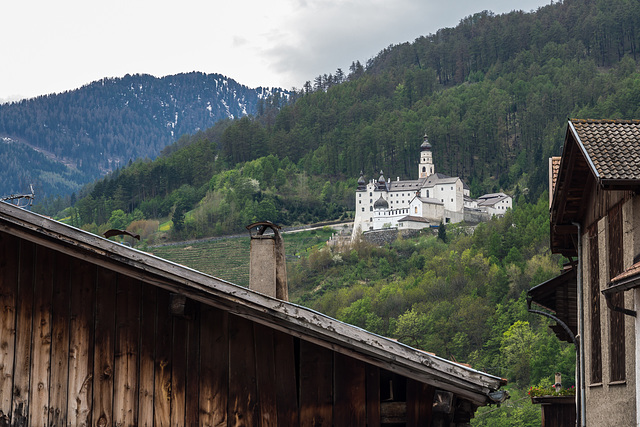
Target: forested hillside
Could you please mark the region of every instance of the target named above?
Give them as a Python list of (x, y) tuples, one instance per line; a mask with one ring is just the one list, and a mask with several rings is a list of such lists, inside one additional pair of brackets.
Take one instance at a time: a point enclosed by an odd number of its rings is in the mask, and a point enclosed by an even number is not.
[(382, 168), (386, 176), (411, 178), (415, 172), (415, 153), (422, 133), (427, 132), (434, 151), (434, 158), (439, 172), (460, 176), (469, 182), (475, 194), (501, 189), (527, 188), (537, 196), (544, 190), (546, 183), (546, 158), (559, 154), (568, 117), (638, 118), (639, 76), (636, 71), (640, 38), (640, 5), (635, 1), (567, 0), (544, 7), (533, 13), (514, 12), (496, 16), (486, 11), (463, 19), (457, 27), (444, 29), (410, 43), (388, 47), (364, 66), (353, 63), (346, 83), (335, 84), (335, 76), (320, 76), (306, 86), (305, 94), (294, 104), (283, 108), (273, 124), (262, 126), (237, 123), (227, 131), (230, 137), (222, 140), (223, 154), (235, 162), (247, 161), (269, 153), (301, 164), (309, 171), (357, 177), (362, 169), (368, 177), (375, 177)]
[(2, 175), (0, 195), (26, 191), (32, 183), (38, 197), (69, 194), (86, 184), (137, 158), (155, 158), (162, 149), (183, 135), (213, 126), (218, 120), (238, 118), (268, 109), (264, 102), (266, 98), (279, 102), (288, 98), (286, 91), (261, 88), (251, 89), (221, 75), (215, 74), (190, 73), (158, 78), (147, 75), (128, 75), (122, 78), (105, 78), (76, 90), (0, 105), (0, 168)]
[(426, 231), (420, 238), (399, 239), (387, 247), (375, 247), (362, 240), (343, 252), (326, 248), (314, 250), (305, 258), (288, 266), (290, 296), (292, 300), (344, 321), (449, 359), (471, 364), (474, 368), (508, 379), (512, 398), (497, 412), (478, 415), (473, 424), (487, 426), (540, 426), (540, 407), (531, 404), (527, 391), (530, 386), (549, 387), (556, 371), (562, 373), (564, 387), (572, 386), (575, 366), (575, 350), (573, 346), (559, 341), (549, 328), (547, 319), (527, 312), (526, 293), (530, 288), (558, 275), (562, 260), (549, 252), (548, 194), (544, 192), (537, 202), (527, 204), (522, 197), (514, 210), (508, 212), (503, 218), (479, 225), (471, 235), (458, 226), (447, 226), (446, 233)]
[(564, 385), (572, 384), (575, 356), (573, 347), (560, 343), (547, 327), (546, 319), (527, 313), (524, 295), (529, 288), (557, 275), (563, 261), (548, 252), (547, 157), (560, 154), (568, 117), (640, 119), (640, 75), (638, 68), (640, 5), (637, 1), (563, 1), (529, 13), (514, 12), (496, 17), (487, 11), (462, 20), (459, 25), (399, 46), (390, 46), (364, 65), (354, 62), (348, 72), (319, 76), (284, 103), (270, 98), (268, 108), (237, 120), (227, 120), (176, 141), (156, 161), (138, 160), (79, 191), (76, 200), (50, 200), (38, 209), (51, 213), (63, 212), (71, 223), (99, 233), (112, 226), (142, 233), (144, 246), (162, 238), (179, 240), (244, 231), (244, 226), (256, 220), (271, 220), (283, 225), (349, 217), (352, 213), (356, 180), (362, 170), (370, 178), (383, 169), (385, 176), (414, 178), (423, 134), (428, 133), (437, 172), (460, 176), (470, 184), (472, 196), (503, 189), (513, 195), (515, 208), (502, 219), (479, 225), (472, 235), (453, 225), (439, 237), (425, 233), (417, 239), (401, 239), (386, 247), (373, 247), (360, 241), (345, 251), (314, 250), (288, 267), (292, 299), (345, 321), (509, 379), (512, 399), (499, 409), (478, 412), (475, 426), (540, 425), (540, 407), (531, 406), (526, 390), (533, 385), (549, 385), (556, 370), (563, 373)]
[[(91, 196), (77, 206), (77, 224), (104, 224), (115, 209), (130, 215), (138, 208), (144, 217), (182, 215), (197, 208), (198, 215), (186, 215), (180, 236), (196, 237), (208, 233), (227, 233), (242, 229), (252, 218), (273, 219), (284, 224), (339, 217), (352, 208), (350, 192), (361, 170), (368, 177), (376, 177), (381, 168), (390, 177), (414, 178), (422, 134), (428, 132), (437, 172), (460, 176), (470, 185), (472, 197), (501, 190), (535, 200), (547, 186), (547, 157), (560, 154), (568, 117), (591, 118), (639, 118), (640, 78), (637, 66), (640, 14), (635, 1), (567, 1), (543, 7), (534, 13), (514, 12), (498, 16), (485, 12), (463, 19), (456, 28), (444, 29), (410, 43), (388, 47), (364, 66), (355, 61), (347, 72), (319, 76), (285, 102), (279, 97), (270, 97), (254, 115), (218, 124), (215, 128), (180, 139), (157, 162), (140, 161), (79, 192), (80, 197)], [(49, 203), (46, 211), (51, 213), (68, 202)]]

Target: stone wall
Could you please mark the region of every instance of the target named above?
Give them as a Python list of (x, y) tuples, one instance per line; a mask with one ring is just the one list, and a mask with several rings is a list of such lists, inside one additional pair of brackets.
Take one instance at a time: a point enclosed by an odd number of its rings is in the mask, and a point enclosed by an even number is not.
[(387, 245), (393, 243), (401, 234), (403, 238), (415, 237), (423, 233), (437, 233), (437, 228), (424, 230), (400, 230), (393, 228), (387, 229), (365, 232), (362, 236), (366, 241), (379, 246)]

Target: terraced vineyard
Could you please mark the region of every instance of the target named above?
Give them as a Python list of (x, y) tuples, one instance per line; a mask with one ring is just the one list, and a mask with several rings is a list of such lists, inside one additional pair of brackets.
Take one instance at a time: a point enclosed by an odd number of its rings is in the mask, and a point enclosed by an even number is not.
[[(231, 238), (179, 245), (149, 248), (149, 251), (155, 255), (227, 281), (243, 286), (249, 286), (249, 265), (250, 239), (248, 233), (246, 237)], [(301, 257), (305, 256), (312, 248), (323, 246), (334, 231), (328, 228), (322, 229), (291, 233), (287, 233), (283, 236), (285, 243), (285, 251), (288, 263), (295, 262)]]

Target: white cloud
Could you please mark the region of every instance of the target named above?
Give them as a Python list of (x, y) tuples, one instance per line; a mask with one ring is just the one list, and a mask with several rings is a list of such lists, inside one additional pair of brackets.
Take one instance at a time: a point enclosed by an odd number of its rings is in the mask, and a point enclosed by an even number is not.
[[(0, 99), (16, 94), (30, 96), (73, 89), (96, 79), (138, 73), (147, 73), (159, 76), (192, 71), (223, 74), (249, 86), (267, 86), (298, 87), (318, 74), (330, 73), (340, 66), (345, 71), (353, 60), (364, 62), (389, 45), (413, 40), (418, 36), (432, 33), (445, 26), (454, 26), (465, 16), (488, 8), (499, 14), (514, 8), (510, 0), (451, 0), (447, 1), (397, 0), (393, 2), (378, 0), (291, 0), (230, 2), (147, 0), (117, 0), (99, 3), (76, 0), (23, 0), (0, 4), (2, 34), (11, 34), (10, 42), (0, 43)], [(549, 2), (541, 0), (519, 1), (521, 9), (530, 10)]]

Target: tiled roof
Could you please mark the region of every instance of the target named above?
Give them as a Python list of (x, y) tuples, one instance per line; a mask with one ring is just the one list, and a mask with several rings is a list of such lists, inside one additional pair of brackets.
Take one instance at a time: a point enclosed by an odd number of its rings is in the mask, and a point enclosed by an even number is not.
[(551, 158), (551, 184), (550, 193), (553, 193), (557, 179), (561, 161), (562, 158), (559, 156), (555, 156)]
[(490, 194), (487, 194), (480, 197), (477, 201), (479, 206), (492, 206), (498, 203), (503, 200), (504, 200), (511, 196), (509, 196), (503, 193), (494, 193)]
[(442, 201), (439, 199), (431, 198), (427, 198), (416, 196), (417, 199), (423, 203), (428, 204), (434, 204), (443, 205)]
[(625, 280), (632, 279), (637, 279), (640, 275), (640, 261), (630, 267), (626, 270), (611, 280), (611, 284), (614, 285)]
[(640, 120), (585, 120), (571, 119), (570, 121), (595, 170), (600, 180), (640, 180)]
[(403, 191), (421, 189), (424, 179), (419, 180), (413, 180), (395, 181), (391, 181), (389, 187), (389, 191)]

